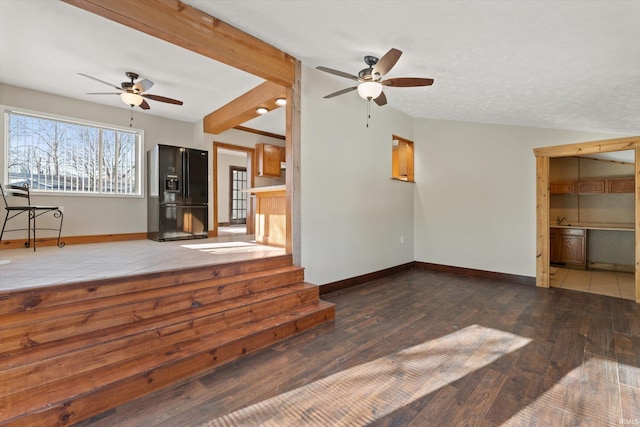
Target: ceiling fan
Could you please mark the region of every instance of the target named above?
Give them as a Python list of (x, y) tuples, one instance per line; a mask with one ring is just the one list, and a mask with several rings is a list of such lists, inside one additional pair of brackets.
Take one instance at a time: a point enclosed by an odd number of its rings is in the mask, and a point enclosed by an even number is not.
[(360, 71), (357, 76), (337, 70), (321, 66), (315, 67), (319, 70), (322, 71), (359, 82), (358, 86), (343, 89), (325, 96), (323, 98), (330, 98), (351, 92), (357, 90), (360, 97), (369, 101), (373, 99), (376, 104), (380, 106), (384, 105), (388, 102), (383, 91), (383, 86), (396, 87), (408, 87), (429, 86), (433, 84), (434, 80), (429, 78), (415, 78), (409, 77), (381, 80), (392, 68), (397, 63), (403, 51), (393, 48), (380, 58), (372, 56), (365, 56), (364, 60), (368, 67)]
[(162, 96), (144, 93), (148, 90), (155, 84), (151, 80), (145, 79), (135, 82), (139, 77), (138, 73), (130, 72), (125, 72), (130, 81), (121, 82), (121, 87), (94, 77), (81, 73), (77, 73), (80, 75), (102, 83), (118, 90), (120, 92), (106, 92), (86, 93), (92, 95), (119, 95), (124, 103), (133, 107), (138, 106), (142, 109), (147, 110), (151, 108), (144, 98), (161, 102), (178, 105), (183, 105), (182, 101)]

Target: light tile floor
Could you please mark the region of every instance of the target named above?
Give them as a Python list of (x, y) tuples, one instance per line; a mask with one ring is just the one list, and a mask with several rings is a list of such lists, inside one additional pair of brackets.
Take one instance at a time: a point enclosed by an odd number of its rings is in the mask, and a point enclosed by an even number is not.
[(620, 272), (588, 270), (578, 270), (555, 267), (551, 267), (550, 274), (550, 286), (604, 295), (633, 300), (635, 299), (635, 287), (634, 274)]
[(254, 236), (240, 235), (215, 238), (161, 242), (146, 240), (76, 245), (68, 245), (61, 248), (54, 246), (46, 246), (38, 247), (36, 252), (29, 248), (7, 249), (0, 249), (0, 291), (6, 290), (36, 287), (87, 280), (128, 275), (210, 264), (218, 264), (286, 254), (284, 248), (260, 245), (251, 240)]

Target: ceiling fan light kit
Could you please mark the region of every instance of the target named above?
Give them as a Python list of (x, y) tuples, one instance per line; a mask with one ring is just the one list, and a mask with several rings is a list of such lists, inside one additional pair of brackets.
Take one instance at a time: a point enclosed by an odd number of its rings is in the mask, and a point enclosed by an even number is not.
[(358, 85), (357, 90), (360, 97), (366, 100), (370, 101), (370, 100), (378, 98), (382, 92), (383, 88), (379, 82), (371, 81), (367, 81), (369, 82), (364, 82)]
[(141, 105), (144, 100), (143, 97), (135, 93), (128, 92), (124, 92), (120, 94), (121, 100), (126, 104), (132, 106), (132, 107)]

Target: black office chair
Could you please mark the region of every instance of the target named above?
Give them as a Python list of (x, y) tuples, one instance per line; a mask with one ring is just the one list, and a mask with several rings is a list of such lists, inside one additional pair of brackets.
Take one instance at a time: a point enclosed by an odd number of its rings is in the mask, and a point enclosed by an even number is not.
[[(50, 230), (58, 232), (57, 243), (58, 248), (65, 245), (61, 240), (61, 232), (63, 220), (63, 213), (61, 207), (57, 206), (44, 206), (31, 204), (29, 187), (26, 182), (24, 185), (14, 185), (10, 184), (3, 187), (0, 183), (0, 191), (5, 204), (6, 216), (0, 234), (0, 242), (4, 233), (5, 232), (28, 230), (28, 238), (25, 243), (25, 247), (30, 247), (31, 243), (31, 233), (33, 233), (33, 249), (36, 250), (36, 230)], [(47, 213), (52, 213), (54, 217), (60, 219), (59, 228), (42, 228), (38, 229), (36, 226), (36, 218)], [(24, 213), (28, 213), (28, 228), (9, 229), (5, 230), (7, 222)], [(20, 197), (20, 204), (9, 203), (9, 199), (13, 202)], [(26, 198), (26, 204), (23, 204), (25, 200)]]

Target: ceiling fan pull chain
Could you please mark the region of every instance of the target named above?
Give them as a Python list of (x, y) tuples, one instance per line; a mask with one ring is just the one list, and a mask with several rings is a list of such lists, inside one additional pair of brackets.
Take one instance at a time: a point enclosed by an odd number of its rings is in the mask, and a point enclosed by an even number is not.
[(367, 102), (367, 119), (366, 126), (368, 129), (369, 125), (369, 119), (371, 118), (370, 111), (370, 98)]
[(133, 119), (133, 106), (132, 104), (130, 111), (130, 127), (132, 127)]

